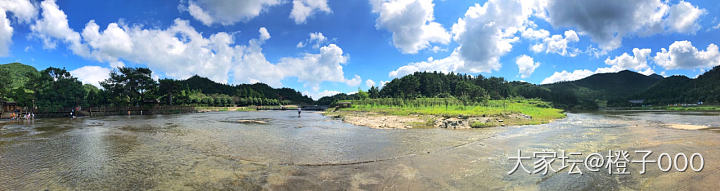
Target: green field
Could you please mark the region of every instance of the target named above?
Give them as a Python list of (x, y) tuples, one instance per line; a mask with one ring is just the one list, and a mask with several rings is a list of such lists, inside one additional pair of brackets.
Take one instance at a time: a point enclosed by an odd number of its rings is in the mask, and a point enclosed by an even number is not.
[[(463, 104), (463, 102), (453, 98), (419, 98), (412, 100), (388, 98), (381, 98), (377, 99), (355, 100), (346, 100), (343, 102), (352, 102), (352, 107), (340, 109), (347, 111), (359, 111), (383, 113), (393, 115), (428, 115), (450, 117), (496, 116), (501, 116), (515, 113), (519, 113), (531, 116), (532, 120), (523, 122), (520, 124), (535, 124), (546, 123), (552, 120), (565, 117), (565, 115), (561, 109), (552, 108), (550, 103), (544, 101), (533, 99), (518, 99), (490, 100), (486, 103), (481, 103)], [(480, 127), (484, 124), (476, 124)]]

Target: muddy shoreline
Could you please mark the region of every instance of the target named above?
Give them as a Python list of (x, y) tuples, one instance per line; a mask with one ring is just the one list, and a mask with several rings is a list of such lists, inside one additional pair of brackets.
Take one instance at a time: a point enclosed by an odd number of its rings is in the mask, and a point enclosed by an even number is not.
[(527, 115), (514, 113), (508, 114), (489, 116), (460, 116), (450, 117), (430, 115), (412, 115), (404, 116), (390, 115), (374, 112), (352, 111), (327, 111), (322, 114), (335, 119), (339, 119), (344, 122), (360, 126), (364, 126), (375, 129), (398, 129), (421, 128), (434, 128), (463, 129), (493, 127), (515, 125), (524, 125), (531, 122), (532, 117)]

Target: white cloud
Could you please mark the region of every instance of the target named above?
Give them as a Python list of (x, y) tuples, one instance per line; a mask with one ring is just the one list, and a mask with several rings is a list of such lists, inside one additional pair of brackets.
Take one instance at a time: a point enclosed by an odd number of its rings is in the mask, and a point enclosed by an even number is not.
[(693, 46), (691, 42), (687, 41), (676, 41), (670, 45), (668, 49), (662, 48), (660, 52), (657, 52), (654, 58), (655, 63), (667, 69), (686, 69), (705, 68), (720, 65), (720, 53), (718, 50), (718, 46), (710, 43), (704, 51), (700, 50)]
[(261, 41), (264, 41), (271, 38), (271, 37), (268, 31), (265, 27), (260, 27), (259, 29), (260, 37), (259, 37)]
[(328, 13), (332, 12), (329, 7), (326, 0), (293, 0), (293, 7), (290, 14), (290, 18), (294, 20), (296, 24), (301, 24), (305, 23), (307, 18), (318, 12)]
[(430, 43), (435, 43), (446, 44), (450, 42), (451, 35), (439, 23), (435, 22), (433, 14), (434, 10), (434, 5), (432, 0), (370, 0), (373, 7), (373, 12), (380, 14), (376, 21), (376, 27), (380, 29), (385, 29), (391, 32), (394, 46), (398, 48), (402, 53), (409, 54), (414, 54), (423, 49), (430, 47)]
[(83, 67), (70, 71), (71, 75), (78, 78), (82, 83), (87, 84), (91, 84), (97, 87), (101, 88), (100, 83), (102, 81), (109, 78), (109, 73), (112, 71), (108, 68), (106, 68), (98, 66), (83, 66)]
[(205, 25), (209, 26), (215, 23), (218, 23), (222, 25), (231, 25), (238, 22), (245, 22), (259, 15), (263, 11), (269, 7), (281, 4), (282, 0), (205, 0), (190, 0), (187, 5), (186, 9), (192, 17), (200, 21)]
[(318, 49), (320, 46), (324, 46), (328, 41), (328, 38), (324, 36), (321, 32), (312, 32), (314, 33), (309, 33), (309, 38), (303, 41), (299, 42), (298, 43), (296, 46), (298, 48), (302, 48), (309, 44), (312, 44), (314, 49)]
[(343, 65), (348, 61), (348, 56), (344, 54), (342, 49), (334, 43), (320, 48), (320, 53), (316, 54), (307, 53), (301, 57), (289, 57), (281, 58), (277, 66), (281, 70), (288, 70), (286, 71), (281, 71), (287, 76), (292, 76), (297, 77), (299, 81), (304, 82), (306, 86), (310, 86), (315, 90), (319, 89), (320, 83), (324, 81), (337, 82), (345, 83), (349, 86), (356, 86), (360, 84), (361, 80), (360, 76), (355, 75), (352, 79), (345, 79), (342, 65)]
[(388, 82), (389, 84), (389, 81), (379, 81), (381, 82), (377, 85), (380, 86), (378, 88), (382, 89)]
[(575, 70), (572, 72), (568, 72), (564, 70), (560, 72), (556, 72), (554, 73), (549, 77), (545, 79), (540, 83), (543, 84), (547, 84), (564, 81), (571, 81), (581, 79), (591, 75), (595, 73), (595, 72), (588, 70), (585, 69), (581, 70)]
[(42, 10), (42, 19), (36, 21), (30, 28), (33, 35), (43, 40), (44, 48), (50, 49), (54, 49), (57, 43), (55, 39), (58, 39), (70, 45), (70, 49), (76, 54), (80, 55), (87, 56), (87, 49), (82, 45), (80, 34), (70, 28), (68, 24), (67, 15), (56, 5), (54, 0), (46, 0), (41, 3), (40, 6)]
[(706, 11), (695, 6), (688, 2), (680, 1), (679, 3), (674, 5), (670, 7), (669, 14), (666, 23), (670, 30), (681, 33), (693, 33), (697, 31), (701, 28), (697, 21), (701, 15), (705, 14)]
[[(427, 61), (415, 62), (401, 67), (389, 73), (389, 77), (401, 77), (415, 72), (430, 71), (438, 71), (447, 73), (451, 71), (457, 71), (461, 68), (463, 68), (465, 63), (459, 55), (460, 54), (456, 51), (449, 56), (445, 58), (436, 60), (431, 57), (429, 57)], [(496, 66), (499, 67), (499, 64)]]
[(696, 23), (699, 17), (705, 11), (692, 6), (690, 3), (682, 1), (675, 5), (670, 6), (668, 1), (654, 0), (638, 0), (634, 1), (614, 0), (563, 1), (559, 0), (552, 0), (548, 2), (547, 11), (548, 15), (547, 19), (554, 27), (573, 27), (590, 36), (592, 40), (600, 45), (600, 48), (606, 51), (615, 49), (621, 46), (623, 37), (630, 35), (650, 35), (662, 32), (675, 32), (688, 33), (695, 32), (698, 28)]
[(13, 27), (10, 26), (10, 21), (6, 16), (6, 12), (4, 11), (0, 11), (0, 56), (6, 56), (9, 54), (9, 50), (12, 43)]
[(544, 39), (549, 37), (550, 35), (548, 30), (542, 29), (537, 30), (533, 28), (525, 28), (525, 29), (521, 31), (521, 35), (523, 38), (532, 39)]
[(372, 79), (367, 79), (365, 83), (365, 84), (367, 87), (371, 87), (375, 86), (375, 81), (371, 80)]
[(0, 2), (0, 57), (8, 56), (10, 47), (12, 44), (12, 38), (14, 29), (11, 25), (12, 21), (8, 18), (7, 13), (11, 11), (14, 16), (15, 20), (19, 21), (19, 23), (28, 23), (36, 16), (37, 12), (36, 8), (32, 4), (29, 0), (16, 0), (12, 1), (4, 0)]
[(649, 75), (655, 72), (646, 64), (651, 52), (651, 49), (641, 49), (635, 48), (631, 51), (633, 51), (633, 56), (628, 55), (630, 54), (625, 53), (612, 59), (608, 58), (604, 61), (606, 64), (611, 66), (611, 68), (599, 69), (602, 72), (615, 72), (623, 70), (632, 70), (637, 71), (645, 75)]
[(452, 27), (453, 38), (459, 45), (448, 57), (440, 59), (434, 59), (431, 57), (426, 61), (410, 63), (395, 70), (388, 74), (392, 77), (398, 77), (418, 71), (465, 72), (475, 73), (480, 72), (489, 72), (501, 69), (500, 57), (509, 52), (512, 48), (512, 44), (520, 39), (515, 34), (524, 32), (526, 37), (531, 38), (545, 37), (543, 30), (526, 30), (526, 26), (532, 24), (528, 19), (540, 7), (536, 1), (522, 1), (516, 0), (510, 1), (490, 0), (482, 5), (476, 4), (468, 9), (464, 16), (457, 21)]
[[(345, 79), (342, 65), (346, 64), (349, 58), (338, 45), (332, 44), (320, 47), (318, 53), (307, 53), (298, 57), (286, 57), (276, 64), (267, 61), (262, 51), (262, 46), (271, 36), (267, 28), (259, 27), (257, 38), (249, 40), (246, 45), (236, 44), (232, 35), (224, 32), (213, 33), (206, 37), (191, 26), (187, 20), (176, 19), (172, 25), (164, 29), (145, 29), (142, 25), (130, 26), (111, 22), (103, 31), (94, 21), (88, 22), (82, 32), (82, 36), (68, 27), (66, 16), (51, 0), (50, 3), (43, 2), (43, 22), (39, 22), (33, 28), (34, 33), (45, 41), (63, 40), (73, 47), (82, 47), (83, 52), (72, 51), (76, 54), (86, 58), (108, 63), (112, 67), (122, 67), (126, 61), (145, 65), (157, 73), (173, 78), (186, 78), (196, 74), (218, 82), (228, 83), (231, 73), (234, 83), (248, 83), (263, 82), (275, 87), (282, 86), (281, 80), (290, 77), (295, 77), (306, 85), (318, 90), (320, 83), (328, 81), (343, 83), (349, 86), (356, 86), (362, 83), (361, 77), (357, 75), (350, 79)], [(315, 39), (326, 38), (318, 33)]]
[[(528, 19), (538, 7), (534, 2), (529, 1), (523, 2), (518, 0), (508, 1), (490, 0), (482, 5), (476, 4), (468, 9), (463, 18), (458, 19), (457, 23), (452, 26), (452, 30), (455, 41), (460, 45), (456, 50), (465, 62), (464, 67), (464, 71), (475, 72), (488, 72), (494, 70), (498, 70), (501, 66), (499, 62), (500, 57), (509, 52), (512, 48), (512, 44), (520, 39), (514, 35), (517, 33), (524, 30), (526, 25), (530, 24)], [(534, 35), (529, 33), (525, 36), (543, 36), (543, 34)]]
[(539, 52), (552, 53), (558, 54), (564, 56), (568, 56), (573, 57), (577, 55), (580, 51), (576, 48), (570, 48), (570, 51), (568, 51), (569, 48), (568, 43), (574, 42), (578, 42), (579, 38), (576, 32), (572, 30), (568, 30), (564, 32), (564, 36), (558, 35), (547, 36), (542, 39), (542, 43), (536, 44), (531, 46), (530, 50), (537, 53)]
[(518, 67), (520, 76), (522, 78), (526, 78), (530, 76), (534, 71), (537, 67), (539, 67), (541, 63), (537, 62), (535, 62), (533, 58), (529, 56), (525, 55), (520, 56), (516, 58), (516, 63)]
[(28, 0), (2, 0), (0, 3), (0, 9), (4, 12), (12, 12), (15, 18), (22, 23), (30, 23), (31, 20), (35, 18), (37, 14), (37, 10), (35, 6)]
[(720, 29), (720, 23), (718, 23), (718, 24), (712, 27), (712, 29)]
[(564, 70), (560, 72), (555, 72), (549, 77), (543, 80), (540, 84), (546, 84), (564, 81), (571, 81), (581, 79), (597, 73), (607, 73), (618, 72), (624, 70), (633, 70), (642, 74), (647, 75), (653, 74), (654, 72), (647, 63), (652, 49), (641, 49), (635, 48), (631, 51), (633, 52), (633, 57), (626, 53), (625, 53), (612, 59), (608, 58), (603, 62), (611, 67), (601, 67), (593, 71), (585, 69), (568, 72)]

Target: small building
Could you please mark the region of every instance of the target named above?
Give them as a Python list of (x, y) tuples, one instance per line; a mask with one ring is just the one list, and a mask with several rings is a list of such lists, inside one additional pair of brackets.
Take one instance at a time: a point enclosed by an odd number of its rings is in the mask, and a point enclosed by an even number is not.
[(16, 111), (17, 110), (21, 110), (21, 108), (17, 106), (17, 103), (15, 102), (9, 101), (2, 99), (0, 99), (0, 107), (1, 105), (0, 112), (0, 118), (9, 118), (11, 113)]
[(337, 102), (336, 105), (337, 107), (342, 108), (348, 108), (352, 106), (351, 102)]

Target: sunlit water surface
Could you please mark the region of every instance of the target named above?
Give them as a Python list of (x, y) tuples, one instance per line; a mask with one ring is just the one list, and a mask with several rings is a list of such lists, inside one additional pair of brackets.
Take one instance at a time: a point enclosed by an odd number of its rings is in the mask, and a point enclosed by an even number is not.
[[(665, 112), (568, 114), (567, 118), (543, 125), (503, 127), (463, 130), (431, 129), (380, 130), (346, 124), (315, 113), (305, 113), (299, 118), (295, 112), (269, 111), (265, 112), (227, 112), (145, 116), (118, 116), (71, 119), (39, 119), (32, 122), (0, 123), (0, 190), (126, 190), (149, 189), (168, 190), (219, 189), (242, 190), (341, 190), (356, 189), (379, 190), (474, 190), (501, 189), (540, 190), (583, 189), (614, 190), (630, 189), (695, 190), (716, 190), (720, 185), (720, 113), (673, 113)], [(639, 164), (629, 164), (631, 175), (608, 175), (607, 171), (589, 172), (582, 166), (583, 175), (571, 174), (566, 170), (545, 175), (520, 172), (508, 174), (516, 162), (507, 158), (516, 155), (519, 148), (526, 157), (537, 151), (578, 152), (586, 154), (616, 150), (634, 151), (639, 150), (653, 150), (652, 159), (660, 153), (701, 153), (706, 163), (702, 172), (661, 172), (655, 164), (648, 164), (647, 174), (639, 175)], [(703, 125), (711, 128), (703, 130), (683, 130), (667, 128), (669, 123)], [(237, 123), (241, 119), (263, 120), (268, 124)], [(532, 170), (532, 161), (525, 161), (525, 167)]]

